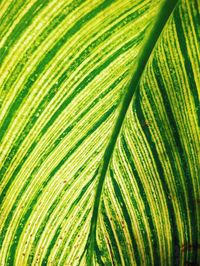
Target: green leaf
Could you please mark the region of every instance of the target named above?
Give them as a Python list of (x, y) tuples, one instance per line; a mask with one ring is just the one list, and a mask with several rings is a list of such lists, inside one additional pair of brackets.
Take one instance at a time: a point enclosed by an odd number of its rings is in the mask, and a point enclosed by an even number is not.
[(48, 265), (197, 265), (200, 260), (199, 243), (200, 212), (199, 207), (200, 190), (199, 185), (199, 152), (200, 148), (199, 115), (200, 61), (198, 41), (200, 36), (199, 27), (200, 21), (199, 17), (200, 5), (198, 0), (163, 1), (77, 0), (0, 0), (0, 9), (0, 155), (0, 263), (7, 266)]

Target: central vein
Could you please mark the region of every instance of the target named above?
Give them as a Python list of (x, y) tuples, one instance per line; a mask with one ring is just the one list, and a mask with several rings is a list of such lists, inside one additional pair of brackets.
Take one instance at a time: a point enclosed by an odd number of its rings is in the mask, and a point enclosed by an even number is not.
[(119, 108), (119, 113), (108, 144), (104, 154), (102, 163), (98, 173), (99, 177), (93, 211), (92, 215), (90, 231), (86, 248), (87, 248), (87, 265), (93, 265), (92, 259), (95, 248), (96, 242), (96, 232), (98, 213), (102, 191), (107, 171), (118, 137), (129, 106), (135, 94), (138, 89), (140, 80), (148, 61), (151, 54), (166, 23), (168, 19), (172, 13), (178, 1), (179, 0), (166, 0), (162, 5), (153, 25), (139, 54), (137, 62), (133, 70), (132, 78), (127, 88), (126, 92)]

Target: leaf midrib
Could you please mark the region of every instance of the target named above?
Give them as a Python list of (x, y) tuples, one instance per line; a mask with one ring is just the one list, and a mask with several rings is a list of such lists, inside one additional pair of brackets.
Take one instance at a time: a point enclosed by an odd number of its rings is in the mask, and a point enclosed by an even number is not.
[(155, 21), (145, 41), (143, 46), (140, 51), (138, 58), (137, 65), (134, 67), (131, 80), (127, 87), (127, 90), (125, 94), (119, 107), (118, 117), (117, 118), (107, 146), (102, 159), (102, 162), (98, 170), (99, 180), (97, 186), (95, 199), (91, 222), (90, 232), (89, 234), (85, 251), (87, 252), (87, 265), (93, 265), (92, 261), (92, 257), (96, 242), (96, 232), (98, 213), (102, 191), (108, 167), (119, 135), (128, 109), (132, 100), (135, 96), (139, 88), (139, 83), (141, 79), (143, 73), (151, 55), (156, 44), (161, 34), (164, 27), (177, 4), (178, 0), (166, 0), (162, 5)]

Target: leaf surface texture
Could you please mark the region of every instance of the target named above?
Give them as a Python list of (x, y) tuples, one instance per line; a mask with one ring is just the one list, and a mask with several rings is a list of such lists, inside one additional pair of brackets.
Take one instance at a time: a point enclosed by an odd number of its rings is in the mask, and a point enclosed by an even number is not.
[(0, 183), (0, 261), (2, 265), (128, 265), (183, 265), (200, 262), (199, 247), (199, 155), (200, 145), (199, 122), (199, 90), (200, 86), (199, 65), (199, 2), (194, 0), (168, 1), (116, 1), (24, 0), (1, 0), (0, 5)]

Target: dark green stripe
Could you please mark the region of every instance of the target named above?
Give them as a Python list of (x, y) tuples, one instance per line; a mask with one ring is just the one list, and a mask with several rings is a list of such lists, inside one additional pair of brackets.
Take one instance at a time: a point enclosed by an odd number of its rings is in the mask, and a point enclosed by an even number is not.
[[(165, 87), (162, 77), (162, 70), (158, 66), (157, 62), (154, 58), (153, 63), (153, 68), (157, 84), (159, 88), (165, 109), (165, 112), (168, 118), (169, 123), (172, 130), (173, 138), (175, 143), (175, 147), (171, 147), (172, 144), (168, 141), (168, 137), (166, 134), (166, 129), (162, 121), (159, 117), (160, 110), (156, 109), (156, 108), (156, 104), (154, 100), (154, 96), (156, 92), (150, 89), (147, 84), (143, 84), (145, 87), (145, 91), (151, 106), (155, 106), (152, 110), (155, 118), (155, 120), (158, 125), (158, 129), (162, 138), (162, 142), (165, 147), (166, 155), (169, 158), (171, 167), (172, 167), (174, 177), (177, 177), (182, 175), (186, 175), (191, 180), (190, 172), (188, 170), (187, 160), (184, 156), (183, 148), (181, 143), (177, 125), (175, 120), (169, 98), (168, 99), (167, 91), (164, 89)], [(187, 210), (186, 200), (189, 201), (189, 205), (193, 205), (194, 200), (190, 197), (193, 189), (191, 181), (188, 190), (186, 185), (186, 190), (187, 196), (179, 189), (182, 185), (181, 178), (177, 178), (173, 178), (173, 181), (176, 185), (176, 194), (178, 198), (179, 204), (181, 211), (180, 211), (183, 216), (183, 221), (188, 224), (187, 218), (189, 218), (185, 212), (186, 208)], [(178, 168), (175, 163), (176, 160), (173, 154), (177, 149), (180, 157), (178, 162), (181, 166), (182, 171), (180, 173)], [(177, 87), (174, 82), (174, 88)]]
[[(28, 207), (28, 209), (21, 219), (13, 237), (16, 240), (12, 242), (12, 243), (8, 253), (9, 253), (8, 257), (11, 259), (8, 261), (8, 265), (12, 266), (13, 265), (16, 252), (17, 246), (19, 242), (22, 231), (37, 202), (42, 193), (41, 194), (42, 191), (60, 168), (62, 167), (67, 160), (80, 146), (87, 138), (89, 136), (96, 131), (101, 124), (112, 114), (116, 107), (117, 106), (112, 106), (93, 126), (88, 132), (88, 133), (79, 140), (76, 144), (64, 157), (58, 164), (51, 172), (47, 178), (43, 183), (40, 189), (40, 190), (37, 191)], [(4, 240), (4, 236), (9, 225), (14, 211), (18, 205), (18, 204), (17, 200), (8, 215), (2, 231), (3, 233), (1, 234), (2, 240)], [(27, 182), (23, 188), (21, 189), (20, 194), (26, 193), (27, 183), (30, 183), (30, 177)]]
[[(0, 176), (4, 176), (3, 175), (8, 168), (15, 154), (20, 147), (27, 134), (28, 134), (33, 127), (36, 122), (38, 118), (38, 115), (40, 115), (47, 105), (55, 95), (58, 89), (65, 80), (70, 69), (74, 69), (77, 65), (77, 64), (81, 64), (87, 56), (89, 56), (91, 49), (97, 47), (98, 45), (112, 34), (116, 28), (118, 28), (123, 25), (123, 20), (116, 24), (110, 29), (96, 40), (89, 45), (80, 55), (79, 58), (74, 61), (66, 71), (64, 71), (60, 78), (59, 78), (57, 83), (52, 86), (37, 108), (34, 113), (25, 127), (24, 126), (23, 132), (19, 137), (13, 146), (11, 151), (7, 157), (7, 159), (4, 164), (3, 166), (4, 170), (2, 168), (0, 171)], [(131, 14), (125, 18), (126, 23), (130, 21), (135, 18), (135, 13)], [(45, 126), (42, 130), (42, 131), (46, 131), (48, 129), (47, 125), (45, 129)], [(40, 137), (36, 138), (40, 140)]]
[[(102, 202), (101, 213), (105, 226), (106, 230), (108, 233), (109, 239), (111, 242), (112, 253), (114, 257), (115, 258), (113, 258), (117, 266), (118, 265), (122, 265), (122, 262), (120, 254), (118, 248), (117, 244), (112, 228), (109, 217), (108, 216), (106, 212), (105, 205), (103, 201)], [(87, 264), (88, 266), (92, 264)]]
[(63, 11), (54, 18), (49, 23), (43, 31), (31, 45), (27, 49), (24, 54), (22, 58), (16, 65), (13, 70), (8, 77), (8, 78), (3, 86), (4, 91), (8, 91), (12, 89), (13, 84), (16, 80), (18, 76), (23, 70), (24, 69), (26, 69), (27, 58), (32, 57), (30, 56), (36, 52), (37, 52), (38, 48), (40, 48), (42, 43), (44, 43), (49, 34), (53, 32), (56, 28), (73, 10), (75, 8), (83, 1), (81, 0), (78, 1), (76, 0), (75, 1), (69, 4), (65, 7), (63, 8), (66, 8), (68, 12), (63, 13)]
[[(63, 101), (63, 102), (58, 108), (53, 115), (42, 129), (42, 131), (43, 133), (47, 131), (47, 130), (59, 116), (64, 109), (70, 104), (77, 94), (79, 94), (82, 90), (86, 88), (86, 87), (96, 76), (100, 74), (100, 72), (104, 70), (107, 67), (120, 55), (125, 52), (129, 49), (133, 47), (136, 43), (135, 38), (127, 43), (122, 47), (115, 52), (100, 66), (89, 73), (84, 79), (75, 89), (68, 97), (67, 99)], [(66, 79), (65, 73), (64, 73), (61, 78), (63, 79), (62, 82), (65, 78)]]
[[(51, 206), (48, 210), (46, 215), (37, 231), (34, 241), (32, 245), (31, 251), (32, 255), (28, 256), (30, 257), (29, 259), (30, 263), (28, 264), (31, 264), (33, 257), (35, 253), (36, 248), (45, 227), (47, 223), (57, 206), (60, 201), (63, 200), (63, 197), (68, 189), (73, 185), (73, 182), (70, 182), (72, 183), (66, 185), (65, 187), (61, 192), (56, 198)], [(78, 170), (73, 177), (74, 182), (79, 176), (82, 171), (86, 168), (88, 164), (91, 160), (91, 158), (89, 158)], [(65, 246), (64, 244), (57, 252), (56, 257), (55, 259), (60, 257)], [(70, 211), (67, 212), (65, 216), (65, 221), (67, 218), (70, 214), (72, 210), (72, 207), (70, 207)], [(91, 184), (94, 180), (95, 175), (96, 177), (96, 171), (93, 176), (89, 182)], [(90, 204), (89, 203), (89, 199), (90, 201), (89, 197), (88, 199), (84, 205)], [(64, 241), (63, 241), (64, 243), (66, 242)]]
[[(192, 182), (192, 177), (189, 166), (187, 161), (187, 157), (186, 152), (182, 144), (179, 132), (175, 118), (173, 114), (173, 108), (168, 97), (167, 91), (164, 89), (165, 87), (162, 76), (162, 70), (158, 66), (156, 59), (153, 59), (153, 67), (156, 80), (160, 90), (161, 95), (170, 124), (170, 127), (172, 131), (174, 140), (176, 144), (176, 148), (180, 157), (180, 162), (182, 170), (183, 168), (185, 179), (184, 179), (187, 196), (188, 195), (187, 199), (192, 216), (192, 218), (188, 220), (188, 224), (185, 228), (185, 241), (190, 243), (189, 237), (189, 233), (186, 229), (189, 229), (191, 223), (192, 229), (193, 227), (192, 233), (192, 237), (191, 242), (196, 242), (197, 237), (196, 233), (197, 225), (198, 218), (197, 217), (197, 211), (195, 203), (194, 205), (195, 200), (193, 194), (194, 196), (194, 190)], [(180, 192), (180, 187), (182, 187), (177, 178), (175, 178), (176, 185), (179, 190), (179, 195), (180, 199), (179, 203), (183, 211), (182, 215), (186, 217), (185, 211), (186, 205), (184, 204), (185, 200), (184, 194)], [(173, 168), (173, 157), (168, 157), (171, 158), (170, 162)], [(175, 82), (172, 87), (177, 88), (177, 84)], [(186, 261), (187, 252), (184, 252), (185, 259)], [(178, 245), (181, 243), (173, 243)], [(174, 82), (173, 78), (171, 82)], [(167, 50), (166, 53), (167, 55)], [(166, 144), (165, 147), (166, 149)]]
[[(5, 31), (7, 31), (12, 24), (18, 14), (21, 10), (25, 4), (26, 1), (17, 0), (15, 1), (13, 0), (7, 8), (3, 15), (1, 16), (0, 17), (0, 37), (3, 36)], [(1, 0), (0, 2), (1, 4)]]
[[(128, 75), (128, 70), (127, 70), (109, 86), (109, 88), (99, 95), (99, 97), (93, 100), (93, 102), (89, 105), (87, 109), (82, 112), (81, 113), (77, 119), (62, 132), (50, 147), (48, 147), (42, 155), (42, 157), (36, 167), (38, 170), (41, 165), (46, 159), (50, 153), (52, 153), (62, 140), (76, 125), (91, 109), (110, 92), (115, 88), (120, 81)], [(6, 195), (6, 194), (17, 175), (22, 168), (22, 167), (39, 141), (46, 132), (43, 132), (43, 134), (39, 134), (40, 138), (39, 137), (33, 142), (25, 155), (19, 163), (11, 176), (11, 177), (3, 189), (0, 196), (0, 207)], [(21, 144), (21, 142), (19, 142), (17, 147), (16, 149), (14, 145), (8, 156), (9, 160), (5, 162), (8, 164), (4, 164), (1, 170), (0, 171), (0, 176), (4, 177), (3, 176), (11, 162), (10, 159), (14, 157), (14, 156)], [(25, 134), (26, 130), (24, 130), (22, 135), (23, 139), (22, 140), (24, 139), (26, 135)], [(19, 140), (21, 141), (20, 138), (19, 136)]]
[[(19, 137), (13, 146), (11, 151), (7, 157), (7, 158), (1, 170), (0, 171), (0, 176), (4, 177), (3, 176), (6, 170), (9, 166), (16, 152), (17, 152), (26, 136), (30, 131), (36, 122), (38, 118), (38, 114), (39, 114), (44, 110), (46, 106), (50, 101), (56, 93), (58, 88), (66, 78), (69, 69), (72, 69), (77, 65), (78, 61), (83, 62), (80, 60), (84, 60), (86, 56), (90, 50), (91, 47), (96, 47), (99, 42), (103, 41), (110, 36), (110, 35), (114, 30), (114, 29), (119, 27), (121, 24), (123, 20), (122, 20), (111, 28), (111, 29), (102, 36), (96, 40), (87, 47), (85, 51), (82, 52), (79, 58), (72, 63), (68, 70), (64, 72), (60, 78), (58, 80), (57, 84), (54, 84), (51, 88), (47, 94), (43, 99), (36, 110), (23, 130), (23, 132)], [(66, 106), (67, 102), (69, 103), (71, 99), (67, 99), (65, 105), (63, 102), (63, 109), (59, 107), (56, 114), (52, 115), (55, 116), (51, 118), (51, 124), (49, 120), (48, 123), (43, 127), (42, 132), (37, 138), (37, 142), (40, 139), (60, 113)], [(136, 17), (135, 13), (131, 14), (125, 19), (127, 23)], [(129, 42), (126, 48), (126, 44), (122, 50), (124, 51), (118, 51), (117, 54), (122, 52), (126, 52), (131, 46)], [(144, 32), (142, 32), (140, 38), (138, 35), (139, 41), (143, 36)], [(102, 69), (107, 65), (102, 65), (101, 69)], [(116, 58), (114, 54), (113, 59), (114, 60)], [(113, 58), (111, 56), (108, 61)], [(134, 39), (131, 41), (133, 41), (132, 46), (134, 43)], [(83, 87), (84, 86), (84, 82), (83, 82), (82, 86)], [(91, 74), (87, 75), (91, 77)], [(101, 72), (97, 72), (98, 74)]]
[[(175, 213), (174, 211), (172, 202), (168, 198), (169, 194), (170, 196), (170, 191), (167, 182), (166, 183), (167, 176), (165, 176), (163, 167), (158, 154), (157, 148), (152, 136), (148, 127), (144, 126), (145, 124), (145, 118), (141, 105), (141, 100), (142, 100), (140, 95), (138, 91), (137, 97), (134, 102), (135, 104), (133, 108), (136, 108), (137, 116), (138, 116), (138, 120), (142, 128), (152, 153), (153, 154), (154, 162), (156, 166), (157, 172), (159, 173), (160, 179), (165, 197), (166, 204), (168, 208), (168, 214), (170, 218), (172, 246), (176, 246), (175, 245), (180, 243), (179, 240), (180, 235), (178, 230), (178, 226), (177, 226)], [(171, 260), (173, 266), (174, 264), (177, 259), (177, 257), (175, 258), (173, 253)], [(163, 262), (161, 257), (159, 257), (159, 261), (156, 262), (157, 265), (161, 265)]]
[[(187, 75), (189, 85), (191, 93), (192, 93), (194, 103), (196, 108), (195, 108), (199, 126), (200, 126), (200, 107), (198, 93), (196, 83), (194, 77), (194, 75), (190, 57), (188, 53), (188, 51), (186, 43), (186, 37), (188, 37), (189, 36), (184, 36), (183, 26), (182, 24), (184, 21), (184, 19), (180, 18), (179, 10), (177, 9), (175, 12), (174, 20), (176, 28), (176, 32), (178, 37), (179, 42), (179, 46), (181, 50), (182, 55), (184, 59), (184, 64)], [(199, 25), (200, 27), (200, 23), (199, 21)], [(198, 51), (195, 52), (198, 53)]]
[(15, 27), (8, 38), (7, 39), (4, 45), (0, 50), (0, 66), (1, 66), (10, 49), (16, 41), (21, 36), (24, 31), (31, 23), (34, 19), (37, 14), (48, 4), (49, 0), (38, 0), (37, 2), (32, 5), (28, 11), (22, 18), (20, 21)]
[[(124, 200), (119, 186), (116, 180), (115, 180), (113, 172), (111, 168), (110, 169), (110, 175), (112, 182), (113, 187), (115, 192), (115, 197), (118, 202), (118, 205), (122, 212), (126, 223), (131, 240), (132, 248), (132, 252), (134, 253), (136, 260), (137, 266), (142, 265), (141, 262), (140, 257), (140, 253), (137, 246), (137, 242), (133, 232), (131, 217), (130, 218), (129, 212), (126, 206), (126, 204)], [(125, 264), (130, 266), (131, 260), (132, 259), (125, 255), (124, 258)], [(120, 243), (122, 247), (123, 251), (124, 250), (123, 246), (125, 246), (124, 240), (122, 239), (120, 239)], [(120, 235), (119, 229), (118, 231), (118, 235)], [(148, 260), (148, 257), (147, 258)]]
[(44, 266), (48, 265), (48, 258), (50, 254), (50, 252), (54, 246), (56, 241), (57, 241), (59, 235), (61, 230), (61, 226), (59, 226), (56, 230), (56, 231), (50, 244), (47, 249), (47, 251), (42, 261), (41, 265)]
[[(41, 130), (41, 132), (36, 141), (37, 143), (41, 137), (46, 133), (48, 129), (59, 116), (63, 110), (67, 107), (77, 94), (81, 92), (95, 77), (97, 75), (112, 63), (120, 54), (124, 53), (135, 45), (136, 43), (135, 39), (132, 39), (118, 50), (103, 63), (99, 68), (95, 69), (90, 73), (86, 76), (86, 77), (75, 89), (72, 93), (59, 107), (53, 115), (44, 126)], [(37, 111), (35, 111), (34, 116), (29, 121), (27, 125), (29, 127), (28, 132), (29, 132), (33, 125), (29, 124), (33, 122), (32, 119), (34, 119), (36, 123), (37, 118), (38, 119), (37, 115)], [(26, 130), (24, 130), (22, 135), (19, 136), (19, 143), (17, 146), (17, 150), (18, 150), (22, 142), (25, 137), (25, 134)], [(0, 170), (0, 172), (2, 177), (6, 170), (8, 166), (11, 162), (11, 159), (9, 159), (6, 166), (6, 168), (4, 164), (3, 169)], [(137, 36), (141, 38), (142, 38), (144, 33), (142, 31), (141, 36)], [(41, 106), (36, 109), (40, 110)], [(8, 190), (9, 186), (5, 189)], [(14, 148), (15, 150), (15, 145)], [(14, 155), (13, 151), (12, 152)], [(13, 182), (12, 180), (11, 183)], [(5, 190), (4, 193), (5, 195)]]
[(7, 113), (7, 116), (6, 116), (0, 129), (0, 141), (2, 141), (7, 129), (11, 122), (14, 115), (17, 111), (20, 106), (25, 100), (25, 99), (34, 83), (44, 70), (47, 65), (55, 56), (59, 50), (66, 42), (69, 39), (77, 32), (78, 32), (83, 25), (97, 14), (101, 10), (102, 10), (111, 4), (110, 2), (106, 1), (88, 13), (75, 23), (72, 28), (68, 30), (66, 34), (59, 40), (58, 41), (50, 51), (46, 53), (44, 57), (37, 66), (35, 70), (30, 76), (28, 80), (16, 98), (14, 102)]
[[(85, 194), (93, 182), (96, 176), (96, 172), (93, 176), (85, 186), (81, 189), (80, 193), (73, 203), (70, 205), (70, 209), (69, 210), (66, 214), (67, 217), (77, 205)], [(54, 236), (50, 244), (47, 249), (47, 251), (45, 255), (43, 260), (46, 261), (48, 261), (49, 255), (50, 255), (52, 250), (56, 243), (57, 239), (58, 238)], [(56, 230), (56, 233), (61, 227), (62, 221), (61, 224), (59, 224)], [(89, 210), (85, 213), (87, 213), (87, 217), (89, 213), (91, 211)], [(87, 201), (88, 204), (89, 200), (89, 198)], [(85, 219), (82, 220), (85, 221)], [(80, 228), (79, 229), (80, 231)]]
[[(158, 256), (158, 233), (155, 226), (154, 225), (152, 216), (150, 206), (147, 199), (146, 193), (139, 175), (136, 169), (136, 167), (133, 160), (134, 156), (130, 151), (130, 150), (125, 139), (125, 137), (123, 133), (120, 138), (122, 144), (123, 150), (126, 156), (128, 162), (131, 168), (133, 176), (137, 184), (137, 188), (139, 191), (145, 210), (145, 216), (148, 217), (147, 224), (148, 222), (151, 233), (151, 244), (153, 247), (153, 258), (155, 262), (159, 261)], [(148, 237), (146, 231), (144, 230), (143, 232), (143, 236), (145, 244), (146, 253), (150, 255), (150, 248), (148, 242)], [(136, 215), (141, 212), (138, 209), (136, 200), (132, 196), (132, 200), (134, 208)], [(140, 223), (142, 228), (143, 226), (145, 229), (145, 225), (141, 224), (142, 220)], [(137, 216), (138, 220), (140, 220), (140, 216)], [(150, 265), (150, 261), (149, 264), (147, 265)]]

